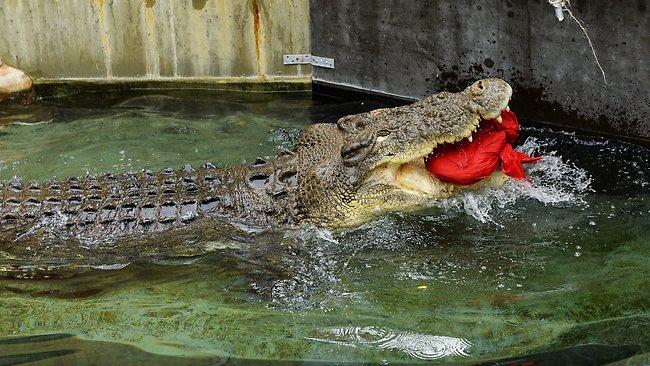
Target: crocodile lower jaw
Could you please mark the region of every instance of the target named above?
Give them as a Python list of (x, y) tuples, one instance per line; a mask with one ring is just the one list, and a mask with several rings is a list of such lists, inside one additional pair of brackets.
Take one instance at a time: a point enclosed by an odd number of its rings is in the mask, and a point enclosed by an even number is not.
[(403, 190), (410, 191), (414, 193), (423, 194), (433, 197), (437, 197), (447, 195), (453, 191), (455, 185), (443, 182), (431, 175), (426, 169), (423, 158), (415, 161), (400, 165), (395, 172), (394, 185)]

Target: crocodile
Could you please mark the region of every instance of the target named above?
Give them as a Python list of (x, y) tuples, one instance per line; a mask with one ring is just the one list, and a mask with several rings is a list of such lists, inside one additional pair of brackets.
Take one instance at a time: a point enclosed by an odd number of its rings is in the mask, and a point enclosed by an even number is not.
[[(498, 118), (502, 110), (507, 109), (512, 93), (510, 85), (501, 79), (491, 78), (477, 81), (459, 93), (443, 92), (432, 95), (406, 106), (380, 109), (344, 117), (333, 123), (317, 123), (308, 127), (291, 150), (283, 150), (270, 160), (258, 159), (250, 165), (238, 165), (218, 168), (208, 163), (195, 169), (188, 165), (179, 170), (165, 169), (159, 172), (143, 171), (139, 173), (111, 174), (54, 180), (22, 182), (16, 179), (0, 183), (0, 244), (48, 236), (62, 239), (83, 238), (94, 240), (107, 240), (167, 231), (201, 221), (215, 219), (243, 222), (262, 227), (293, 227), (305, 224), (331, 228), (356, 226), (388, 211), (413, 210), (432, 201), (449, 196), (463, 187), (441, 182), (426, 171), (423, 160), (438, 144), (458, 142), (473, 135), (482, 119)], [(487, 181), (502, 179), (496, 171)]]

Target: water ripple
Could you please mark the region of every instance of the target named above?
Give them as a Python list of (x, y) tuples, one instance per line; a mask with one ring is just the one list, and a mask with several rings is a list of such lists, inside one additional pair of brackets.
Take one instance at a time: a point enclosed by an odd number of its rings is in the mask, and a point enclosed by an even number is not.
[(401, 351), (414, 358), (432, 360), (452, 356), (469, 356), (467, 349), (473, 345), (468, 340), (460, 338), (422, 334), (409, 332), (400, 332), (372, 326), (365, 327), (345, 327), (319, 330), (320, 335), (316, 337), (305, 337), (309, 340), (352, 347), (367, 346), (373, 346), (379, 349), (391, 349)]

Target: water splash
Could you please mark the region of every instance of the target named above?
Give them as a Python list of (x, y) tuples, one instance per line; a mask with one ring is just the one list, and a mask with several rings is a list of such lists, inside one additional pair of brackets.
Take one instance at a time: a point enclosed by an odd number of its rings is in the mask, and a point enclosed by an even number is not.
[(129, 262), (125, 262), (127, 263), (116, 263), (108, 264), (94, 265), (89, 267), (100, 270), (108, 270), (106, 271), (119, 270), (125, 268), (132, 263)]
[(527, 165), (528, 178), (522, 181), (511, 179), (501, 186), (497, 187), (489, 187), (475, 191), (467, 191), (457, 196), (442, 201), (437, 204), (447, 210), (461, 210), (483, 223), (494, 222), (492, 212), (494, 208), (504, 208), (522, 199), (529, 199), (537, 201), (545, 205), (556, 207), (564, 207), (572, 205), (586, 205), (583, 196), (590, 191), (591, 179), (586, 171), (569, 162), (565, 162), (555, 151), (544, 152), (543, 148), (547, 143), (540, 143), (535, 137), (529, 137), (519, 149), (526, 154), (536, 156), (543, 156), (543, 160), (534, 164)]
[(53, 216), (44, 216), (40, 218), (19, 235), (18, 234), (14, 241), (19, 241), (25, 238), (27, 238), (39, 232), (43, 232), (48, 239), (57, 239), (63, 241), (65, 238), (65, 230), (68, 220), (68, 216), (64, 214), (61, 210), (53, 210)]
[(468, 340), (460, 338), (422, 334), (409, 332), (400, 332), (372, 326), (365, 327), (345, 327), (319, 330), (319, 336), (305, 338), (309, 340), (353, 347), (367, 346), (382, 349), (392, 349), (401, 351), (414, 358), (432, 360), (453, 356), (469, 356), (466, 350), (473, 345)]
[[(586, 206), (585, 194), (591, 190), (591, 179), (585, 170), (565, 160), (554, 151), (545, 151), (556, 144), (530, 137), (518, 149), (530, 155), (543, 156), (544, 160), (527, 166), (529, 177), (524, 181), (510, 180), (500, 187), (488, 187), (474, 191), (467, 191), (436, 204), (443, 212), (438, 211), (420, 220), (405, 219), (408, 214), (397, 213), (385, 216), (356, 228), (336, 235), (329, 231), (312, 227), (288, 232), (283, 239), (302, 249), (294, 255), (285, 255), (283, 259), (286, 266), (295, 272), (288, 278), (279, 280), (272, 285), (271, 295), (273, 306), (288, 310), (311, 308), (326, 309), (337, 304), (331, 303), (346, 298), (361, 301), (365, 301), (346, 289), (340, 278), (345, 277), (347, 271), (354, 271), (350, 266), (363, 251), (396, 251), (407, 254), (416, 244), (430, 245), (439, 241), (444, 242), (446, 238), (435, 233), (435, 228), (451, 224), (447, 220), (450, 212), (466, 213), (481, 223), (488, 223), (500, 226), (494, 218), (509, 210), (520, 209), (514, 205), (517, 201), (529, 200), (553, 207)], [(411, 273), (412, 276), (449, 283), (464, 283), (466, 272), (456, 268), (438, 268), (434, 273)], [(435, 226), (427, 225), (428, 230), (423, 230), (422, 221), (444, 220)]]
[[(313, 227), (306, 227), (296, 230), (284, 232), (284, 246), (290, 249), (282, 257), (283, 264), (290, 270), (291, 274), (288, 278), (281, 279), (273, 283), (270, 289), (271, 305), (290, 311), (308, 308), (316, 308), (325, 309), (327, 305), (327, 300), (314, 302), (316, 298), (328, 299), (330, 295), (341, 295), (337, 288), (340, 284), (339, 274), (342, 268), (336, 257), (340, 243), (331, 231), (325, 229)], [(313, 296), (317, 293), (321, 296)]]

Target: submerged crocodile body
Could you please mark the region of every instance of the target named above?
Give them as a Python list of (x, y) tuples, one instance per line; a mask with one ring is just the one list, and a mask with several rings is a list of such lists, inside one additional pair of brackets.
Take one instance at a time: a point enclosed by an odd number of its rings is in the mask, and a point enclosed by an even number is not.
[(3, 238), (14, 240), (38, 234), (63, 237), (76, 237), (99, 240), (131, 235), (159, 232), (186, 225), (200, 218), (208, 216), (225, 216), (237, 221), (253, 220), (263, 226), (289, 224), (293, 221), (284, 208), (286, 198), (279, 182), (270, 182), (275, 164), (259, 162), (250, 167), (238, 166), (219, 169), (208, 163), (195, 170), (188, 165), (179, 170), (166, 169), (156, 173), (146, 171), (136, 174), (106, 174), (98, 177), (70, 178), (60, 181), (52, 180), (41, 183), (33, 181), (25, 183), (15, 180), (4, 183), (0, 190), (0, 244)]
[(0, 243), (25, 240), (46, 236), (64, 239), (72, 237), (105, 240), (163, 231), (187, 225), (198, 220), (221, 218), (266, 227), (289, 226), (306, 223), (326, 227), (353, 226), (387, 211), (414, 209), (432, 200), (448, 196), (458, 187), (438, 181), (424, 170), (423, 158), (439, 144), (456, 142), (468, 137), (477, 129), (481, 119), (495, 118), (506, 108), (512, 92), (510, 86), (500, 79), (486, 79), (476, 82), (460, 93), (439, 93), (407, 106), (372, 111), (342, 118), (335, 124), (315, 124), (308, 128), (291, 151), (285, 151), (269, 161), (257, 160), (253, 165), (218, 168), (208, 164), (196, 169), (187, 166), (179, 170), (166, 169), (157, 173), (146, 171), (136, 174), (108, 174), (101, 176), (39, 182), (8, 181), (0, 184)]

